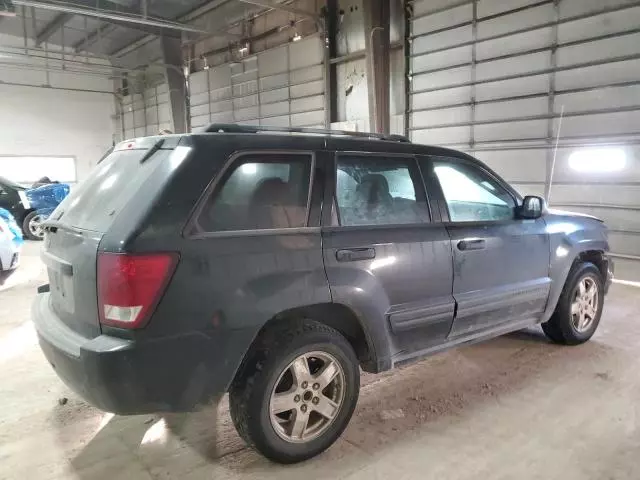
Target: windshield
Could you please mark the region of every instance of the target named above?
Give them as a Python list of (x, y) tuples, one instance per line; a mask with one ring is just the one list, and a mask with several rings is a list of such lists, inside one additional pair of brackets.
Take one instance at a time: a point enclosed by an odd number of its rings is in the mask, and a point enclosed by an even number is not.
[(12, 181), (4, 177), (0, 176), (0, 185), (21, 191), (27, 190), (27, 188)]

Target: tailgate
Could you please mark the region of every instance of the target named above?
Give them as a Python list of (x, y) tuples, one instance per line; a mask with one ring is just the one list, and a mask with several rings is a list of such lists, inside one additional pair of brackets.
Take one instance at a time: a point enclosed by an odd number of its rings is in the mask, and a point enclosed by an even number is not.
[(84, 231), (62, 227), (51, 229), (47, 232), (42, 258), (47, 268), (50, 287), (50, 306), (57, 315), (69, 328), (87, 338), (93, 338), (100, 335), (100, 329), (97, 306), (96, 273), (97, 250), (102, 234), (94, 232)]

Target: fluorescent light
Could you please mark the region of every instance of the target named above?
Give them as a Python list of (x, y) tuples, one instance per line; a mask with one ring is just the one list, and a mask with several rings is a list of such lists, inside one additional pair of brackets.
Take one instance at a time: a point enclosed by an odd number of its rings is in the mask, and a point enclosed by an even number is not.
[(620, 148), (589, 148), (578, 150), (572, 153), (569, 158), (569, 166), (576, 171), (585, 172), (609, 172), (620, 171), (625, 167), (626, 161), (626, 155), (624, 150)]
[(254, 175), (257, 171), (257, 164), (253, 163), (242, 164), (241, 169), (242, 173), (248, 175)]
[(296, 42), (302, 39), (301, 35), (300, 34), (296, 32), (296, 33), (292, 39), (293, 42)]

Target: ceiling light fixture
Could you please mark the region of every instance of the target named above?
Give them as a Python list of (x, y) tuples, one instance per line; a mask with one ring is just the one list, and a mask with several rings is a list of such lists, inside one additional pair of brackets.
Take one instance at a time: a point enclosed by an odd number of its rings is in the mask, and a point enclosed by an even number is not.
[(620, 171), (625, 167), (626, 161), (626, 156), (625, 151), (621, 148), (588, 148), (575, 151), (569, 156), (568, 162), (571, 169), (581, 172), (609, 172)]
[(300, 35), (297, 31), (292, 39), (293, 42), (296, 42), (302, 39), (301, 35)]

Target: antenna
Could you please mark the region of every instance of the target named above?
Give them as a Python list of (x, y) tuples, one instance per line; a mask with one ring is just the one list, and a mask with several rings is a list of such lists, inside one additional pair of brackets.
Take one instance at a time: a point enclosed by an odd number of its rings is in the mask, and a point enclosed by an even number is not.
[(558, 128), (556, 134), (556, 138), (553, 156), (550, 175), (549, 180), (549, 189), (548, 189), (546, 202), (549, 204), (553, 179), (553, 176), (556, 162), (559, 139), (563, 117), (564, 111), (564, 105), (562, 105), (559, 120)]

